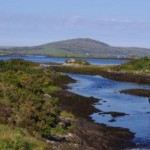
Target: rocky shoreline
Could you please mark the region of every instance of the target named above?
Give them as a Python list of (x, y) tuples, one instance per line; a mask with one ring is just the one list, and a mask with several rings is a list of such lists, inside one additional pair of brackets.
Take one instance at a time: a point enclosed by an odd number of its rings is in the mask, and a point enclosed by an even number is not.
[[(13, 147), (19, 147), (20, 150), (27, 146), (31, 148), (34, 143), (35, 148), (41, 146), (41, 150), (52, 149), (68, 150), (72, 149), (79, 150), (118, 150), (132, 147), (136, 147), (135, 143), (131, 141), (134, 137), (134, 134), (127, 129), (113, 127), (109, 127), (103, 124), (95, 124), (89, 116), (90, 115), (95, 112), (104, 113), (109, 113), (114, 117), (118, 117), (126, 114), (115, 112), (103, 112), (96, 109), (93, 105), (99, 101), (99, 100), (92, 97), (87, 98), (67, 91), (67, 84), (75, 81), (67, 76), (54, 71), (50, 68), (34, 63), (25, 61), (20, 59), (17, 60), (13, 59), (5, 62), (1, 61), (1, 98), (0, 116), (1, 128), (1, 146), (6, 147), (9, 149), (13, 149)], [(14, 134), (10, 137), (8, 131), (6, 135), (6, 129)], [(18, 137), (18, 127), (20, 136)], [(7, 136), (5, 140), (3, 134)], [(20, 144), (20, 138), (22, 143)]]
[(134, 95), (146, 97), (148, 97), (150, 101), (150, 90), (146, 89), (148, 90), (144, 89), (127, 89), (129, 90), (124, 90), (120, 91), (121, 93)]
[[(59, 99), (59, 106), (64, 110), (70, 112), (75, 115), (76, 119), (76, 121), (72, 123), (76, 125), (76, 126), (75, 130), (71, 133), (70, 132), (71, 136), (69, 139), (64, 142), (55, 143), (55, 149), (63, 149), (67, 150), (71, 149), (80, 150), (86, 150), (84, 149), (91, 150), (119, 150), (127, 148), (131, 148), (137, 146), (131, 141), (134, 137), (134, 133), (131, 132), (127, 129), (116, 127), (109, 127), (103, 124), (98, 124), (93, 122), (89, 116), (91, 114), (99, 111), (91, 104), (93, 104), (97, 101), (94, 97), (88, 98), (66, 91), (67, 90), (62, 90), (53, 95), (53, 96), (57, 96)], [(62, 138), (66, 139), (66, 135)]]
[[(134, 133), (131, 132), (127, 129), (116, 127), (109, 127), (103, 124), (98, 124), (93, 122), (91, 118), (88, 116), (95, 112), (100, 112), (92, 105), (95, 103), (99, 101), (99, 100), (93, 97), (86, 97), (67, 91), (67, 86), (63, 85), (71, 82), (76, 82), (72, 80), (67, 76), (61, 81), (63, 82), (59, 81), (59, 82), (63, 88), (62, 90), (58, 91), (51, 96), (58, 97), (59, 99), (59, 105), (61, 109), (71, 113), (75, 115), (76, 119), (76, 121), (72, 123), (76, 125), (76, 126), (75, 130), (71, 133), (70, 132), (71, 136), (69, 138), (63, 137), (65, 140), (65, 142), (58, 142), (54, 144), (54, 149), (63, 149), (67, 150), (71, 149), (80, 150), (86, 150), (84, 149), (91, 150), (120, 150), (122, 149), (136, 147), (135, 143), (131, 141), (134, 137)], [(122, 115), (126, 115), (124, 114), (117, 113), (112, 111), (112, 115), (115, 115), (116, 117)]]
[(112, 71), (108, 66), (108, 69), (106, 65), (106, 67), (90, 66), (85, 66), (87, 67), (83, 66), (78, 67), (70, 66), (63, 66), (59, 65), (61, 66), (51, 66), (54, 70), (60, 72), (75, 73), (79, 74), (94, 75), (99, 75), (106, 78), (118, 81), (133, 82), (146, 84), (150, 84), (150, 75), (146, 74), (129, 73), (125, 72), (117, 71)]

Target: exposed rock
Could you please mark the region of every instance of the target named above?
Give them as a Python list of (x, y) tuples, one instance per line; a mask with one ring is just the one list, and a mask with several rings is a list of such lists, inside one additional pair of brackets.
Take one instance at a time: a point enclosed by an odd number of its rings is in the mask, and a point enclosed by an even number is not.
[(66, 60), (64, 64), (62, 65), (72, 66), (73, 65), (78, 66), (82, 65), (80, 66), (85, 65), (90, 65), (90, 63), (85, 60), (76, 59), (72, 58), (73, 59)]
[(150, 90), (142, 89), (129, 89), (120, 91), (122, 93), (128, 94), (141, 96), (148, 97), (148, 100), (150, 100)]
[(109, 114), (113, 117), (118, 117), (128, 115), (130, 115), (122, 112), (101, 112), (98, 114), (103, 114), (101, 115), (105, 114)]
[(115, 122), (117, 120), (113, 119), (111, 119), (107, 122)]
[(46, 99), (51, 99), (52, 98), (50, 94), (45, 94), (42, 96)]
[[(72, 134), (64, 136), (67, 143), (63, 143), (60, 145), (55, 147), (55, 149), (74, 150), (72, 149), (79, 150), (118, 150), (135, 146), (133, 142), (129, 141), (134, 137), (134, 134), (127, 129), (111, 127), (108, 127), (102, 124), (98, 124), (91, 122), (91, 118), (88, 116), (91, 114), (98, 111), (91, 105), (94, 104), (94, 103), (100, 101), (92, 97), (89, 98), (85, 97), (66, 91), (60, 91), (56, 93), (58, 98), (60, 98), (59, 102), (62, 109), (70, 112), (74, 114), (77, 118), (75, 131)], [(114, 115), (112, 116), (122, 115), (126, 115), (126, 114), (114, 112), (110, 112)], [(65, 123), (66, 120), (61, 121)]]

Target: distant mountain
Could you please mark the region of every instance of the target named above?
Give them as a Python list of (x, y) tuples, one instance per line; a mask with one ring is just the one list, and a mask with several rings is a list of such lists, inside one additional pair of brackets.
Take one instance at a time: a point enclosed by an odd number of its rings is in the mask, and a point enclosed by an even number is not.
[(87, 57), (85, 56), (92, 57), (134, 57), (136, 56), (141, 57), (146, 56), (150, 56), (150, 49), (133, 47), (117, 47), (111, 46), (105, 43), (91, 39), (87, 38), (78, 38), (76, 39), (72, 39), (63, 41), (53, 42), (50, 43), (37, 46), (27, 47), (17, 47), (5, 48), (1, 48), (0, 52), (2, 53), (13, 54), (48, 54), (54, 56), (72, 56)]

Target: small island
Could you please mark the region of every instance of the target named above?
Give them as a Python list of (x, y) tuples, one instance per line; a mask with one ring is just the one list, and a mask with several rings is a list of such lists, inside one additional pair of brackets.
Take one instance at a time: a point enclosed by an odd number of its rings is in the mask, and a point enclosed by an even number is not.
[(66, 60), (63, 65), (72, 66), (86, 66), (91, 64), (87, 61), (85, 60), (71, 58), (71, 59)]

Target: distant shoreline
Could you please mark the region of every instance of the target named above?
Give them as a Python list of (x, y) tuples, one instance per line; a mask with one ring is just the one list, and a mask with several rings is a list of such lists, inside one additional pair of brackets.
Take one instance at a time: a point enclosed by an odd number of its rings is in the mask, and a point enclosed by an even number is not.
[(73, 58), (86, 59), (84, 58), (91, 59), (109, 59), (124, 60), (131, 60), (135, 58), (131, 58), (127, 57), (127, 58), (122, 57), (124, 58), (112, 57), (83, 57), (69, 56), (70, 57), (62, 56), (55, 56), (47, 54), (0, 54), (0, 58), (1, 57), (5, 56), (3, 57), (11, 56), (44, 56), (52, 58), (52, 57), (55, 58)]

